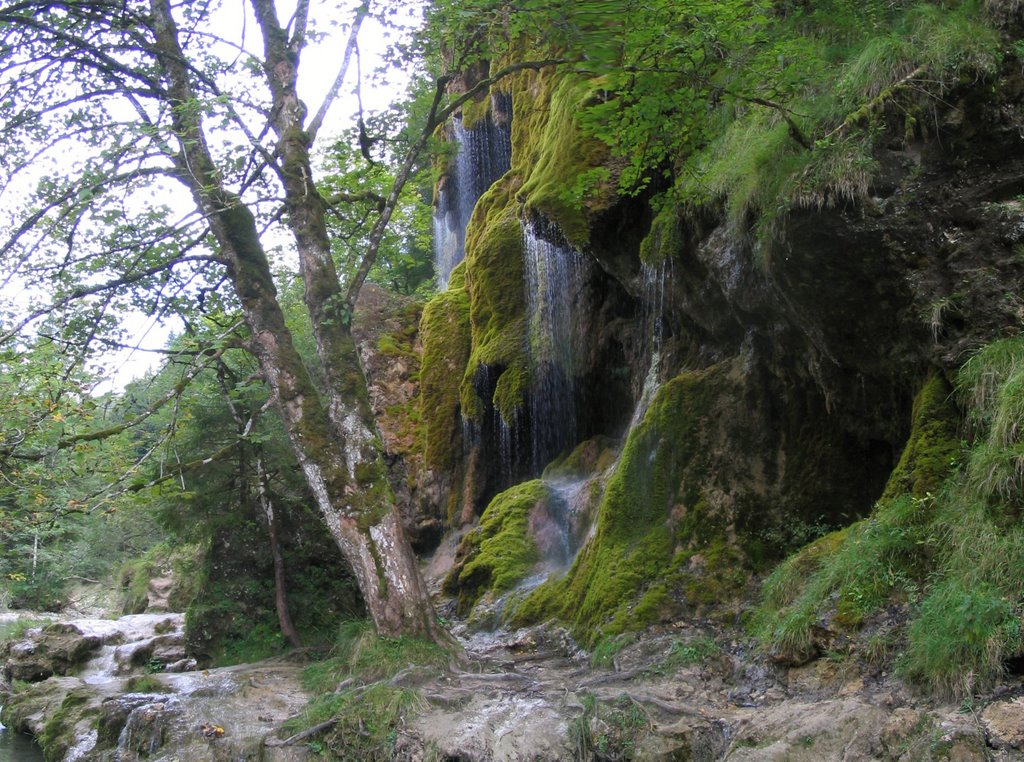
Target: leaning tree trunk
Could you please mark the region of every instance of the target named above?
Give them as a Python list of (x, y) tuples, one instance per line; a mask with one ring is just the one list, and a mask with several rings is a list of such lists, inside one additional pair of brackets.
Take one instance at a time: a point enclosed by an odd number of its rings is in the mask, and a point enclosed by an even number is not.
[(293, 91), (297, 53), (293, 50), (277, 60), (270, 52), (286, 40), (269, 1), (253, 2), (268, 48), (267, 73), (274, 99), (275, 128), (279, 136), (277, 157), (270, 158), (285, 186), (289, 223), (297, 243), (305, 288), (305, 301), (313, 322), (317, 348), (326, 375), (329, 400), (325, 401), (315, 387), (286, 326), (254, 216), (237, 195), (225, 190), (205, 139), (200, 110), (192, 107), (195, 97), (168, 0), (151, 0), (156, 50), (167, 83), (175, 135), (181, 149), (176, 159), (180, 178), (186, 183), (207, 219), (252, 334), (252, 349), (274, 396), (295, 455), (327, 525), (354, 574), (371, 617), (380, 633), (440, 637), (435, 616), (412, 549), (398, 519), (367, 403), (366, 385), (348, 326), (349, 318), (331, 258), (324, 222), (322, 201), (311, 182), (307, 138), (301, 128), (301, 107)]

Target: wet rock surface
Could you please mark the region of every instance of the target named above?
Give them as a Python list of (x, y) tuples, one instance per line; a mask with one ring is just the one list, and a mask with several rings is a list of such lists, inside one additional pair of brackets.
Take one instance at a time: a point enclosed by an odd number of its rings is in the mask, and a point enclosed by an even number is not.
[(10, 646), (5, 671), (22, 669), (31, 654), (86, 653), (67, 669), (77, 674), (57, 675), (20, 687), (2, 698), (4, 723), (15, 731), (26, 732), (44, 740), (48, 759), (132, 762), (139, 760), (303, 759), (304, 749), (263, 749), (264, 740), (286, 719), (298, 712), (309, 699), (299, 684), (300, 663), (274, 661), (194, 672), (195, 661), (184, 657), (182, 614), (131, 615), (117, 620), (80, 620), (28, 630), (25, 639)]
[[(793, 670), (775, 664), (719, 629), (678, 624), (656, 627), (609, 658), (607, 666), (592, 666), (590, 657), (576, 647), (564, 631), (535, 628), (514, 632), (462, 634), (468, 657), (466, 666), (421, 686), (426, 708), (408, 721), (396, 744), (397, 759), (554, 760), (579, 759), (693, 760), (1015, 760), (1024, 758), (1019, 747), (1024, 698), (1000, 699), (982, 711), (915, 698), (894, 680), (865, 676), (857, 663), (840, 664), (824, 659)], [(1024, 683), (1017, 681), (1004, 689), (1024, 695)]]
[[(627, 635), (596, 657), (581, 650), (564, 630), (546, 625), (513, 631), (471, 632), (462, 622), (454, 628), (466, 651), (458, 666), (436, 673), (407, 669), (389, 682), (417, 692), (419, 699), (398, 729), (391, 752), (399, 760), (566, 760), (570, 759), (703, 760), (1016, 760), (1024, 758), (1024, 680), (1006, 679), (997, 698), (950, 705), (915, 697), (889, 676), (873, 674), (854, 658), (823, 658), (792, 669), (773, 662), (737, 633), (711, 625), (678, 623), (657, 625), (639, 636)], [(119, 660), (113, 652), (156, 654), (173, 631), (155, 635), (152, 630), (180, 624), (180, 615), (147, 615), (124, 622), (74, 622), (77, 634), (104, 642), (77, 675), (56, 676), (23, 687), (5, 699), (4, 723), (45, 738), (48, 758), (99, 762), (155, 760), (301, 760), (310, 754), (303, 744), (281, 746), (282, 724), (302, 710), (309, 698), (298, 682), (303, 664), (283, 659), (209, 670), (145, 674), (129, 657)]]
[(55, 675), (64, 675), (82, 663), (103, 644), (103, 638), (95, 633), (84, 632), (72, 624), (55, 623), (29, 631), (29, 637), (19, 642), (8, 642), (0, 653), (4, 660), (3, 675), (8, 680), (41, 681)]

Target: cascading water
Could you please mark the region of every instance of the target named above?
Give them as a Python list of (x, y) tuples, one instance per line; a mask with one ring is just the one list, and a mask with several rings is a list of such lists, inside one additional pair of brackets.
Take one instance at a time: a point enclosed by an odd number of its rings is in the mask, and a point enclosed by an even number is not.
[[(71, 742), (61, 758), (66, 762), (93, 759), (111, 759), (134, 762), (144, 759), (264, 759), (261, 749), (279, 724), (294, 716), (309, 700), (300, 683), (301, 665), (270, 661), (197, 671), (195, 661), (184, 657), (182, 613), (128, 615), (118, 620), (76, 620), (59, 623), (60, 627), (28, 630), (25, 641), (16, 643), (5, 663), (8, 669), (34, 669), (39, 656), (86, 651), (93, 655), (83, 664), (44, 681), (27, 683), (17, 694), (24, 728), (38, 735), (45, 729), (50, 706), (65, 706), (64, 730)], [(33, 762), (44, 758), (27, 737), (7, 730), (0, 733), (0, 762)], [(146, 680), (142, 687), (155, 692), (137, 692), (138, 680)], [(75, 695), (73, 707), (60, 697)]]
[[(541, 402), (532, 406), (535, 468), (538, 458), (542, 468), (549, 457), (575, 442), (575, 397), (572, 383), (574, 332), (571, 308), (584, 280), (585, 258), (568, 247), (556, 245), (539, 238), (529, 227), (524, 234), (524, 249), (527, 253), (527, 276), (531, 310), (531, 347), (536, 367), (549, 370), (553, 365), (563, 372), (534, 378), (533, 394)], [(535, 538), (541, 558), (534, 574), (522, 583), (520, 590), (532, 589), (554, 572), (565, 572), (594, 527), (587, 524), (594, 498), (593, 482), (603, 486), (619, 465), (617, 460), (600, 473), (584, 478), (554, 477), (544, 479), (550, 493), (542, 509), (530, 515), (530, 533)], [(641, 422), (660, 385), (661, 357), (672, 264), (666, 260), (656, 265), (641, 265), (641, 308), (648, 356), (647, 369), (625, 437)], [(537, 443), (553, 449), (546, 455), (540, 456)], [(537, 357), (543, 357), (547, 362), (537, 363)]]
[(458, 118), (450, 123), (449, 138), (458, 148), (438, 193), (434, 219), (435, 267), (438, 289), (445, 290), (452, 269), (465, 257), (465, 231), (477, 200), (493, 183), (509, 170), (511, 161), (511, 98), (505, 94), (494, 94), (492, 98), (492, 116), (478, 121), (468, 130)]
[(539, 230), (533, 223), (524, 225), (523, 238), (526, 291), (530, 319), (529, 332), (529, 349), (531, 361), (530, 413), (529, 417), (532, 472), (539, 473), (554, 456), (576, 443), (578, 434), (575, 353), (577, 339), (572, 310), (587, 278), (588, 260), (579, 252), (566, 244), (552, 242), (552, 231)]
[(627, 432), (639, 424), (660, 384), (661, 357), (666, 306), (668, 296), (667, 285), (671, 278), (671, 261), (666, 259), (656, 265), (641, 264), (643, 322), (648, 348), (648, 367)]
[(587, 499), (586, 488), (590, 478), (578, 478), (561, 477), (544, 480), (550, 491), (547, 513), (552, 525), (540, 550), (543, 563), (547, 571), (565, 571), (574, 559), (585, 533), (583, 523), (587, 514)]

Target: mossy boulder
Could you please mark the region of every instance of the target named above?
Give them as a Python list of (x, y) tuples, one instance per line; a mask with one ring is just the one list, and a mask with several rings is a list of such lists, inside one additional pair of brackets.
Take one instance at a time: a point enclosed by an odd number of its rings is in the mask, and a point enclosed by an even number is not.
[(457, 551), (456, 564), (445, 582), (445, 592), (457, 596), (459, 613), (467, 613), (484, 594), (499, 595), (510, 590), (527, 577), (541, 556), (530, 530), (530, 515), (541, 509), (549, 495), (548, 487), (541, 480), (532, 480), (515, 486), (497, 495), (490, 503), (481, 517), (479, 526), (466, 535)]
[(103, 644), (102, 638), (94, 634), (84, 633), (72, 623), (58, 623), (46, 625), (38, 635), (25, 640), (8, 644), (4, 650), (3, 674), (6, 679), (33, 682), (42, 681), (54, 675), (67, 675), (84, 662)]

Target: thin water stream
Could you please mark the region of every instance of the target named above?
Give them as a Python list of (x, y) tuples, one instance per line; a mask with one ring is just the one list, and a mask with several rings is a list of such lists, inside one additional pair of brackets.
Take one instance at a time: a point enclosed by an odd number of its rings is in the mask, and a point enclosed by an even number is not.
[(576, 347), (581, 339), (577, 334), (574, 311), (587, 275), (588, 260), (582, 253), (564, 243), (555, 242), (550, 230), (546, 238), (534, 223), (526, 223), (523, 229), (523, 240), (526, 295), (530, 319), (529, 332), (529, 351), (531, 360), (530, 417), (530, 438), (533, 473), (540, 473), (551, 459), (578, 442), (576, 371)]
[(494, 97), (492, 114), (505, 115), (501, 120), (490, 117), (478, 121), (470, 128), (465, 128), (460, 119), (452, 119), (449, 129), (449, 138), (456, 146), (456, 154), (449, 167), (444, 183), (439, 187), (434, 219), (435, 265), (438, 289), (445, 290), (452, 269), (462, 261), (465, 255), (465, 233), (476, 202), (485, 191), (511, 167), (511, 133), (510, 128), (511, 102), (508, 96), (499, 94)]

